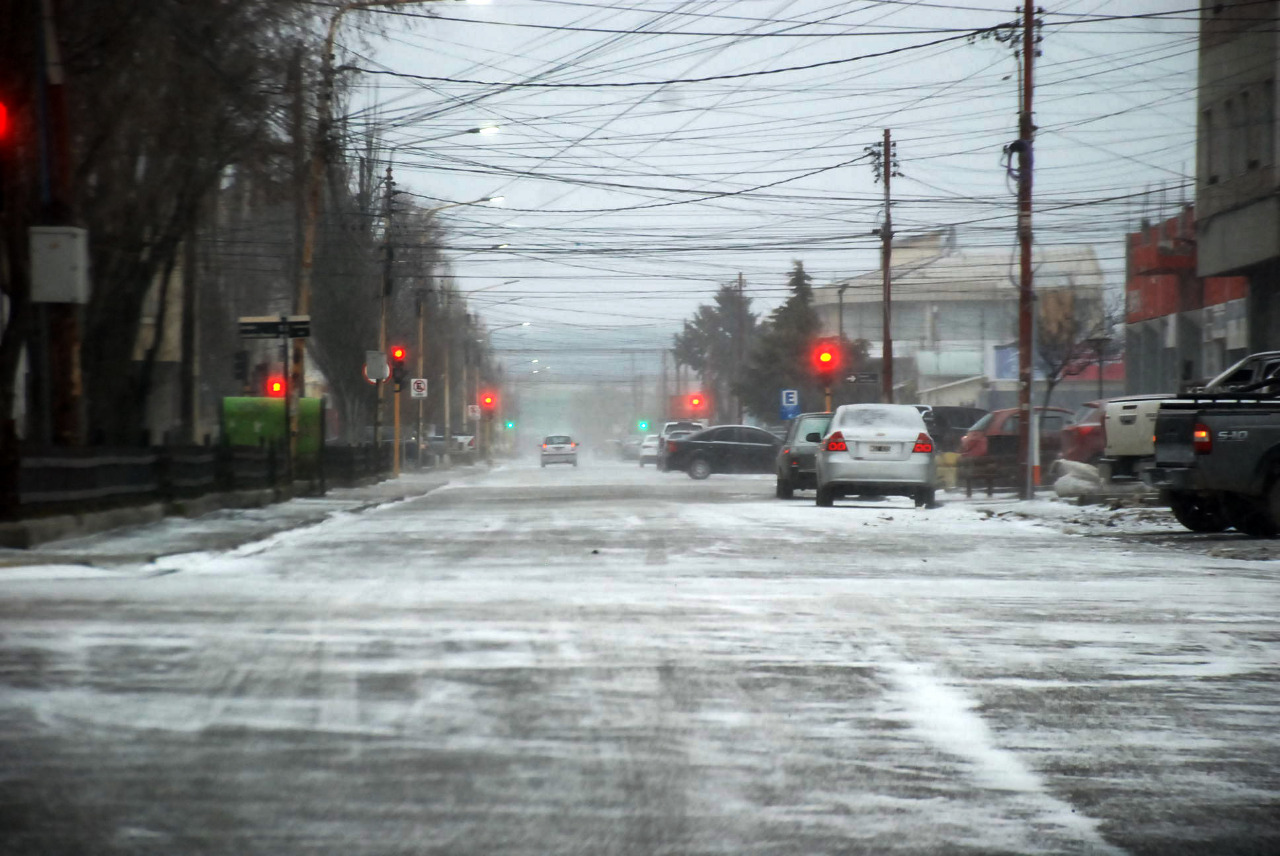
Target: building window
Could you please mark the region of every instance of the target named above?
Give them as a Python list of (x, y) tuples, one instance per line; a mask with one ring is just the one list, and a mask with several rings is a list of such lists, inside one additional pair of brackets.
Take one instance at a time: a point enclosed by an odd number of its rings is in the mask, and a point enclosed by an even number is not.
[(1251, 110), (1251, 99), (1248, 91), (1241, 91), (1240, 96), (1240, 126), (1237, 130), (1236, 135), (1240, 140), (1240, 144), (1243, 151), (1243, 171), (1253, 170), (1259, 166), (1256, 146), (1257, 142), (1255, 128), (1259, 123), (1258, 118), (1254, 116)]

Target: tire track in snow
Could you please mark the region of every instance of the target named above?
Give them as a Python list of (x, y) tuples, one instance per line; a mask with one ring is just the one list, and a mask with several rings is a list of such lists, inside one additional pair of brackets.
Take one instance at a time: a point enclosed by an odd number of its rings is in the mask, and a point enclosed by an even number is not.
[[(1127, 852), (1107, 842), (1098, 831), (1098, 821), (1078, 811), (1069, 803), (1052, 794), (1042, 778), (1014, 752), (1001, 747), (985, 720), (974, 709), (977, 704), (958, 687), (942, 678), (928, 664), (906, 661), (888, 646), (877, 646), (868, 650), (868, 656), (888, 677), (895, 689), (890, 695), (900, 703), (902, 716), (920, 736), (940, 751), (968, 762), (975, 784), (988, 789), (1018, 793), (1038, 813), (1038, 827), (1061, 830), (1075, 837), (1093, 853), (1123, 855)], [(1035, 841), (1027, 841), (1030, 849), (1040, 849)]]

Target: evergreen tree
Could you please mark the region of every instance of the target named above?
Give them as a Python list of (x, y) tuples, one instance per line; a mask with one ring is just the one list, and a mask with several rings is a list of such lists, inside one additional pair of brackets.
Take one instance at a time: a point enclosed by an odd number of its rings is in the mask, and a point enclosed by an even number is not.
[(746, 376), (736, 388), (746, 408), (759, 419), (769, 422), (777, 421), (782, 389), (799, 389), (802, 410), (820, 410), (824, 403), (822, 390), (813, 379), (808, 363), (809, 350), (819, 331), (818, 317), (813, 307), (812, 277), (804, 270), (803, 263), (796, 260), (787, 281), (791, 292), (787, 300), (771, 314), (755, 341), (748, 361)]

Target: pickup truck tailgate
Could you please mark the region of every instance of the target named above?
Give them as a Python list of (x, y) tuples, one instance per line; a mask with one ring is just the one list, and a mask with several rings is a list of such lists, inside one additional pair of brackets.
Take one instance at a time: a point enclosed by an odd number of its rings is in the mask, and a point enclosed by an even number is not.
[(1155, 461), (1157, 466), (1192, 466), (1195, 462), (1195, 454), (1193, 442), (1194, 427), (1196, 423), (1197, 411), (1193, 409), (1181, 410), (1167, 403), (1160, 411), (1155, 427)]

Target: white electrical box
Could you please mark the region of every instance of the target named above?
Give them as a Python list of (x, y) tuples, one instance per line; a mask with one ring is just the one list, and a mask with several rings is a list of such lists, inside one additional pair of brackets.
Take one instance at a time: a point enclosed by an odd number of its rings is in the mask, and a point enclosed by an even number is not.
[(89, 299), (88, 231), (82, 228), (65, 226), (38, 226), (29, 228), (31, 271), (31, 300), (40, 303), (87, 303)]

